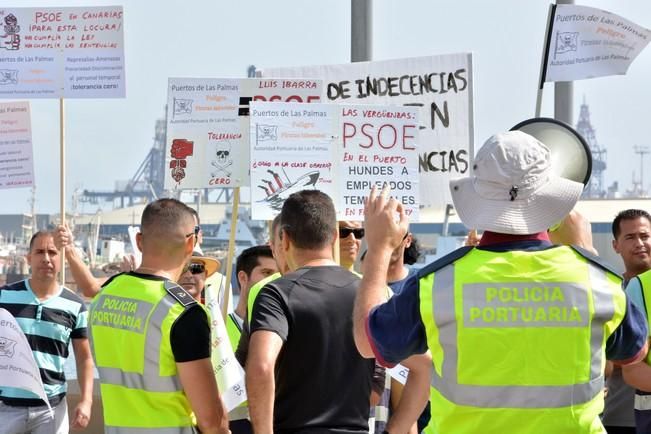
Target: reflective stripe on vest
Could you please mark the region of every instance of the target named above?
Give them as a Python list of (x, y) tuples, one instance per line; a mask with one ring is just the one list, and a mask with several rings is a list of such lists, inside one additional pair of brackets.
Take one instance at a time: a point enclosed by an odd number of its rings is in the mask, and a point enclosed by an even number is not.
[[(167, 294), (162, 299), (151, 314), (146, 332), (144, 352), (146, 360), (150, 363), (144, 363), (144, 373), (125, 372), (118, 368), (108, 367), (97, 367), (102, 383), (143, 390), (149, 392), (175, 392), (184, 390), (177, 376), (160, 376), (160, 348), (162, 337), (162, 322), (177, 302), (171, 295)], [(101, 305), (104, 295), (100, 294), (97, 304)]]
[(104, 434), (148, 434), (152, 433), (161, 434), (196, 434), (200, 431), (194, 429), (193, 427), (185, 427), (163, 428), (136, 428), (126, 427), (104, 426)]
[(639, 410), (644, 411), (651, 410), (651, 395), (643, 395), (635, 394), (635, 398), (634, 405), (635, 410)]
[[(438, 329), (440, 343), (443, 347), (442, 376), (433, 367), (431, 384), (441, 395), (454, 404), (483, 408), (545, 408), (564, 407), (588, 402), (601, 392), (605, 383), (602, 371), (603, 362), (602, 358), (604, 337), (603, 323), (599, 321), (591, 321), (590, 329), (591, 333), (590, 346), (591, 360), (590, 381), (580, 384), (540, 386), (503, 385), (497, 386), (460, 384), (457, 377), (458, 355), (458, 327), (455, 315), (455, 296), (454, 263), (436, 271), (432, 291), (432, 310), (435, 323)], [(594, 315), (600, 315), (611, 318), (615, 312), (612, 293), (607, 278), (606, 272), (589, 264), (594, 310)], [(584, 299), (585, 305), (581, 307), (587, 315), (589, 299)], [(525, 324), (518, 324), (518, 327), (525, 327)]]

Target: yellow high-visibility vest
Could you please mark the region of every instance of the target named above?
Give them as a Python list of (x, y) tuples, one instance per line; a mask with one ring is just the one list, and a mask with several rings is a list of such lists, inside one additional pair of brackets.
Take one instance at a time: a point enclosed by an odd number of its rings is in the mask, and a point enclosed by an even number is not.
[(178, 375), (170, 341), (170, 333), (172, 325), (185, 309), (196, 304), (195, 300), (179, 286), (171, 281), (141, 278), (122, 273), (109, 281), (91, 304), (89, 322), (91, 340), (96, 366), (99, 372), (106, 433), (119, 434), (136, 432), (193, 433), (194, 417), (189, 401), (183, 391)]
[(441, 434), (490, 433), (530, 434), (547, 433), (606, 433), (598, 417), (603, 408), (603, 394), (606, 340), (620, 324), (625, 314), (626, 302), (619, 277), (570, 247), (557, 247), (539, 251), (494, 252), (471, 248), (454, 260), (432, 265), (429, 270), (422, 270), (419, 282), (420, 314), (426, 330), (427, 343), (433, 358), (431, 397), (431, 420), (426, 432)]

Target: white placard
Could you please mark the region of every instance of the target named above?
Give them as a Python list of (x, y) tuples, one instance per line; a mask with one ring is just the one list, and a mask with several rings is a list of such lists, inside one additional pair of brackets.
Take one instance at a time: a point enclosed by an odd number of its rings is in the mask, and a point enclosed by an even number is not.
[(338, 220), (363, 220), (364, 200), (373, 186), (380, 188), (387, 182), (391, 188), (391, 195), (400, 200), (411, 220), (418, 220), (418, 110), (413, 107), (330, 104), (251, 103), (251, 191), (252, 215), (254, 219), (270, 220), (279, 212), (285, 199), (292, 193), (313, 187), (327, 194), (333, 199)]
[(10, 102), (8, 103), (0, 103), (0, 189), (23, 187), (30, 187), (34, 184), (33, 163), (33, 149), (31, 135), (30, 108), (28, 102)]
[(121, 6), (104, 6), (98, 7), (32, 8), (0, 8), (0, 20), (4, 26), (0, 40), (0, 98), (121, 98), (125, 96), (125, 83), (123, 25), (123, 11)]
[(337, 114), (340, 108), (335, 105), (317, 104), (308, 105), (275, 103), (255, 103), (251, 104), (251, 131), (250, 135), (251, 157), (251, 197), (252, 219), (272, 220), (282, 207), (285, 199), (294, 192), (309, 188), (319, 189), (334, 199), (336, 192), (333, 164), (335, 160), (336, 148)]
[(551, 17), (546, 52), (546, 70), (542, 82), (569, 81), (611, 75), (624, 75), (632, 62), (648, 43), (651, 37), (651, 31), (608, 11), (577, 5), (552, 5), (556, 12)]
[(189, 189), (246, 186), (250, 185), (249, 172), (249, 102), (254, 101), (286, 101), (303, 103), (320, 101), (321, 95), (321, 81), (305, 79), (228, 79), (206, 78), (170, 78), (168, 84), (166, 168), (165, 185), (166, 189)]
[(44, 401), (51, 412), (52, 410), (46, 395), (40, 374), (39, 368), (35, 360), (30, 346), (22, 330), (12, 315), (5, 308), (0, 308), (0, 385), (7, 387), (11, 387), (26, 390), (32, 392)]
[(419, 109), (419, 141), (420, 205), (430, 209), (429, 216), (444, 216), (446, 204), (452, 203), (449, 191), (449, 179), (467, 176), (473, 155), (473, 91), (472, 58), (470, 53), (444, 55), (346, 64), (285, 68), (265, 68), (261, 74), (266, 77), (310, 77), (324, 80), (324, 101), (353, 104), (379, 104), (413, 106)]
[(211, 361), (221, 397), (227, 410), (229, 412), (247, 399), (244, 378), (244, 372), (235, 357), (233, 352), (222, 316), (217, 296), (211, 288), (211, 286), (206, 286), (206, 307), (210, 313), (211, 319)]
[(387, 368), (386, 371), (391, 377), (400, 383), (404, 386), (407, 380), (409, 373), (409, 369), (404, 366), (400, 364), (398, 364), (392, 368)]

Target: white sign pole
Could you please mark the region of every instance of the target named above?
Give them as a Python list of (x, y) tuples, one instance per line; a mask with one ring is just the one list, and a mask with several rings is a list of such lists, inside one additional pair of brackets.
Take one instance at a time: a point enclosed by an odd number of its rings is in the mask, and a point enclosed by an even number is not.
[[(64, 98), (60, 98), (59, 101), (60, 127), (60, 201), (61, 223), (64, 226), (66, 222), (65, 205), (65, 171), (66, 167), (65, 144), (65, 111)], [(65, 247), (62, 247), (60, 254), (61, 256), (61, 269), (60, 271), (61, 285), (65, 287), (65, 267), (66, 263), (65, 258)]]

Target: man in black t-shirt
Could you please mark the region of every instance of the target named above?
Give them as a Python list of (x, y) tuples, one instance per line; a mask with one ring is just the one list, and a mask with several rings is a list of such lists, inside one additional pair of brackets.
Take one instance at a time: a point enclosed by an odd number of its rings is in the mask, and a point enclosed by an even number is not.
[(250, 323), (251, 337), (246, 365), (246, 381), (251, 419), (255, 432), (281, 434), (296, 433), (368, 433), (369, 399), (374, 365), (373, 361), (363, 359), (356, 350), (352, 333), (352, 308), (360, 279), (334, 262), (333, 249), (337, 234), (336, 214), (331, 199), (325, 194), (315, 190), (305, 190), (291, 195), (283, 205), (280, 221), (280, 247), (291, 272), (265, 286), (256, 298)]

